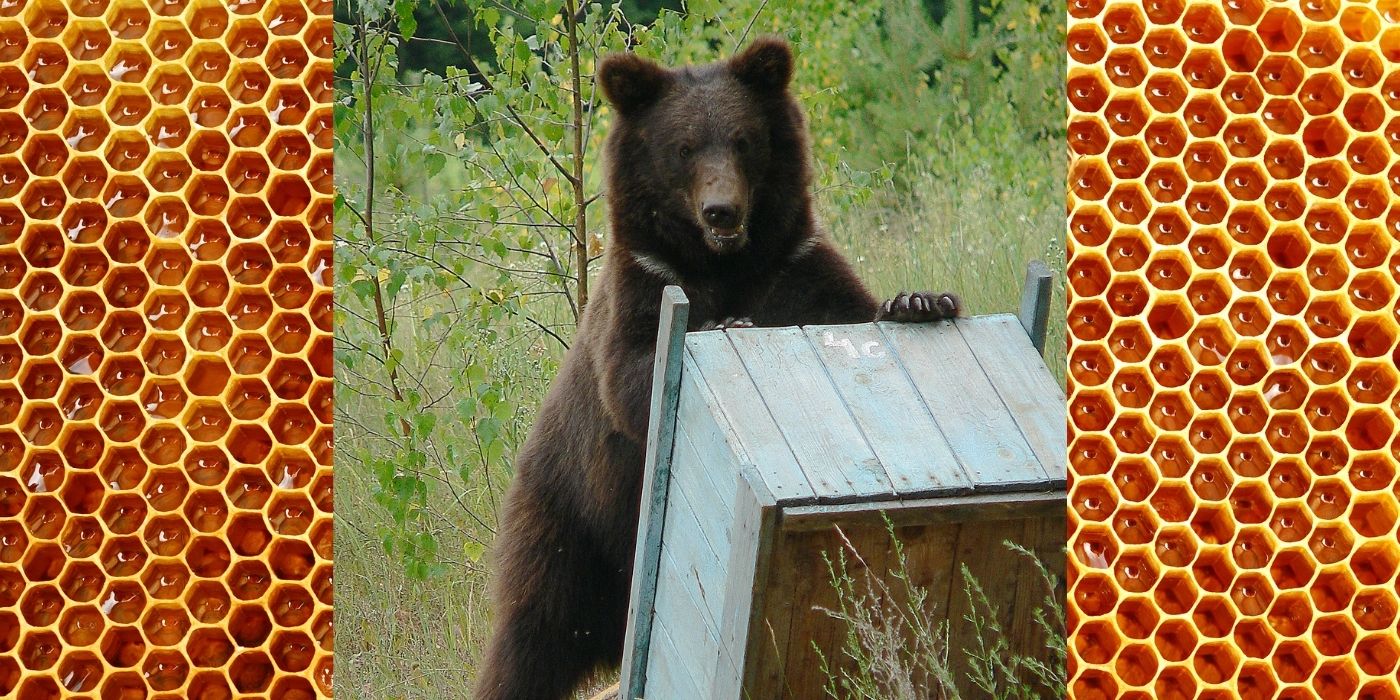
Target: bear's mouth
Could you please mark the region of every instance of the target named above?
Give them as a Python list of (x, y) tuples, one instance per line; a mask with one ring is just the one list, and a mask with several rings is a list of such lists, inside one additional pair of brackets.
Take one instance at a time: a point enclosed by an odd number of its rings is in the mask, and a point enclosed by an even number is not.
[(746, 245), (748, 238), (747, 224), (741, 223), (735, 228), (723, 228), (711, 226), (704, 226), (704, 239), (707, 246), (716, 253), (727, 253), (737, 251)]

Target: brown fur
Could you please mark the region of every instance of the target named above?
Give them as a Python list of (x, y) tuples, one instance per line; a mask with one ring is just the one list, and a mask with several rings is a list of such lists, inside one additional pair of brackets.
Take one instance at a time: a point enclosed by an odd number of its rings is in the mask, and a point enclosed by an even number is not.
[[(669, 70), (633, 55), (610, 56), (601, 64), (597, 81), (618, 113), (607, 141), (607, 192), (612, 233), (600, 277), (573, 344), (518, 457), (516, 478), (507, 495), (494, 552), (496, 629), (482, 666), (476, 693), (477, 700), (559, 700), (594, 672), (620, 663), (627, 610), (660, 299), (665, 284), (680, 284), (691, 301), (691, 331), (740, 317), (760, 326), (863, 322), (877, 318), (883, 311), (813, 222), (805, 118), (787, 87), (794, 63), (786, 42), (764, 37), (729, 61)], [(954, 298), (921, 294), (888, 301), (882, 315), (899, 320), (933, 320), (957, 313)], [(719, 229), (709, 223), (715, 206), (737, 216), (734, 226)]]

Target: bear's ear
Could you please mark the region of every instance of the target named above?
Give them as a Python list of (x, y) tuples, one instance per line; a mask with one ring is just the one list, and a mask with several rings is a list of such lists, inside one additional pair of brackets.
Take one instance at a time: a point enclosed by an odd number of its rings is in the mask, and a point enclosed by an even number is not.
[(630, 53), (616, 53), (605, 56), (598, 68), (597, 81), (606, 99), (622, 113), (633, 112), (646, 106), (655, 101), (670, 83), (672, 76), (668, 70), (654, 62)]
[(775, 36), (764, 36), (757, 39), (746, 49), (731, 59), (730, 70), (742, 82), (754, 88), (770, 90), (781, 90), (786, 88), (792, 76), (793, 68), (793, 56), (790, 46), (786, 40)]

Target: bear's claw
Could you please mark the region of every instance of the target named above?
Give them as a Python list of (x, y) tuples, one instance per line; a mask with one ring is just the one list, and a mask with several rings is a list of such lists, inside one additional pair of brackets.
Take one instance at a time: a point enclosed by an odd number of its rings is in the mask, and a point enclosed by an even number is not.
[(720, 330), (730, 328), (750, 328), (754, 327), (753, 321), (746, 317), (740, 318), (728, 317), (721, 321), (712, 321), (701, 326), (700, 330)]
[(910, 293), (901, 291), (898, 295), (882, 304), (877, 320), (904, 322), (928, 322), (956, 318), (961, 313), (961, 303), (957, 296), (951, 293), (914, 292)]

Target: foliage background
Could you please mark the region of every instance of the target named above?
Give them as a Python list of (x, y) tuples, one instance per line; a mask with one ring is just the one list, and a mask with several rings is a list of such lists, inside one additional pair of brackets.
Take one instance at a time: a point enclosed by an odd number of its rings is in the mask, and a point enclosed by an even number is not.
[[(1048, 0), (726, 1), (594, 3), (567, 13), (575, 4), (532, 0), (338, 0), (336, 29), (337, 443), (338, 695), (349, 698), (457, 698), (468, 685), (490, 622), (484, 594), (500, 496), (509, 481), (514, 453), (573, 333), (580, 290), (606, 241), (606, 200), (601, 197), (601, 145), (610, 115), (591, 85), (598, 57), (626, 47), (669, 64), (708, 61), (728, 55), (759, 33), (777, 33), (792, 40), (799, 58), (794, 86), (811, 126), (820, 218), (878, 296), (913, 288), (958, 290), (974, 313), (1014, 310), (1026, 261), (1039, 258), (1063, 271), (1064, 195), (1063, 4)], [(1051, 325), (1050, 366), (1063, 375), (1063, 274)]]

